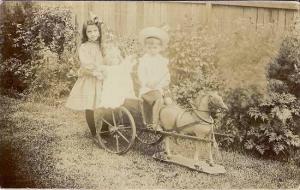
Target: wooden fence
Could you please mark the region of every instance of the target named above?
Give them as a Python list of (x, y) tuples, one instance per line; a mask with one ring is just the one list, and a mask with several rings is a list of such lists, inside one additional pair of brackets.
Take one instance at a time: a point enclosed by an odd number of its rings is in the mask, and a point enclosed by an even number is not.
[(81, 26), (83, 21), (87, 19), (89, 11), (91, 11), (97, 15), (109, 26), (117, 33), (122, 35), (135, 34), (141, 29), (146, 26), (158, 26), (166, 23), (172, 28), (185, 23), (187, 19), (191, 19), (188, 21), (197, 24), (210, 24), (214, 23), (219, 29), (220, 31), (231, 28), (233, 27), (232, 23), (239, 19), (243, 19), (243, 22), (248, 22), (252, 24), (252, 27), (256, 27), (260, 25), (265, 25), (269, 23), (275, 24), (275, 29), (283, 31), (294, 23), (295, 18), (299, 15), (299, 3), (290, 1), (275, 1), (271, 2), (263, 1), (224, 1), (180, 2), (176, 2), (132, 1), (81, 1), (77, 2), (63, 2), (62, 4), (69, 7), (74, 11), (78, 25)]

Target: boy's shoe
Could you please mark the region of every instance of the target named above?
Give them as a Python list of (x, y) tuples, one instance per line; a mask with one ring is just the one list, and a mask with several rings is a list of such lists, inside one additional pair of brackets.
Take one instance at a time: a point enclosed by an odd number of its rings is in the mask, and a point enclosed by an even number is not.
[(162, 129), (161, 125), (157, 124), (150, 124), (150, 126), (153, 130), (158, 131), (163, 131), (163, 127)]

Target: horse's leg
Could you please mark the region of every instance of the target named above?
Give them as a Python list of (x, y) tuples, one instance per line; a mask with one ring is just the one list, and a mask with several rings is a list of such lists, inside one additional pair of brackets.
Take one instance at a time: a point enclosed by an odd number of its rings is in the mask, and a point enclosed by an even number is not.
[(199, 158), (200, 147), (199, 143), (201, 142), (196, 142), (196, 146), (195, 144), (196, 148), (194, 156), (194, 160), (197, 161), (199, 160)]
[[(208, 164), (211, 166), (215, 165), (214, 164), (214, 162), (212, 154), (213, 150), (212, 151), (213, 145), (212, 147), (212, 142), (210, 142), (208, 143), (209, 149), (209, 155), (207, 156), (209, 156), (208, 160)], [(212, 131), (213, 133), (212, 129), (209, 135), (209, 139), (208, 137), (209, 140), (213, 140), (212, 137)]]
[[(203, 157), (204, 155), (207, 151), (207, 142), (201, 141), (196, 141), (195, 144), (195, 149), (194, 160), (197, 161), (198, 161), (202, 159), (203, 161)], [(198, 137), (202, 139), (206, 139), (205, 136), (197, 134), (197, 138)]]
[(209, 142), (205, 141), (197, 141), (196, 144), (196, 150), (194, 156), (194, 160), (197, 161), (201, 160), (205, 160), (209, 163), (208, 164), (212, 165), (214, 164), (212, 154), (212, 143), (210, 142), (212, 135), (212, 131), (211, 126), (205, 125), (201, 125), (203, 126), (196, 126), (192, 129), (197, 137), (204, 140), (209, 140)]
[(164, 142), (165, 146), (165, 151), (168, 156), (171, 156), (170, 142), (170, 138), (171, 137), (167, 136), (164, 141), (165, 143)]

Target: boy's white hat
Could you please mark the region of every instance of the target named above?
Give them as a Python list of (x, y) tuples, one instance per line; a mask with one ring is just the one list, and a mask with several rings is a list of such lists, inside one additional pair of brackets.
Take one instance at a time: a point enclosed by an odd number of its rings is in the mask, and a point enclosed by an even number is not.
[(139, 40), (142, 45), (144, 45), (145, 39), (151, 37), (157, 38), (161, 40), (164, 48), (166, 47), (169, 41), (169, 37), (168, 33), (164, 30), (160, 28), (156, 27), (147, 27), (142, 30), (139, 35)]

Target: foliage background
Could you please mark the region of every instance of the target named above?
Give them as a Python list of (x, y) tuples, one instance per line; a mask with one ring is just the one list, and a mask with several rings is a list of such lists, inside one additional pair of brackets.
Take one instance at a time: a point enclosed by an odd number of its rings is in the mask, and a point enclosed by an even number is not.
[(58, 98), (68, 93), (76, 78), (73, 74), (74, 70), (78, 65), (76, 54), (76, 40), (77, 32), (72, 20), (72, 12), (66, 9), (41, 8), (37, 4), (30, 2), (19, 3), (14, 5), (4, 3), (1, 7), (1, 13), (3, 18), (0, 23), (1, 29), (1, 50), (0, 85), (6, 93), (22, 95), (26, 94)]

